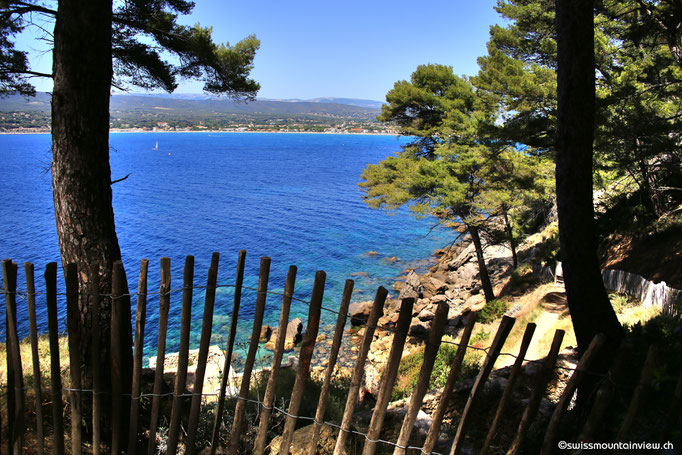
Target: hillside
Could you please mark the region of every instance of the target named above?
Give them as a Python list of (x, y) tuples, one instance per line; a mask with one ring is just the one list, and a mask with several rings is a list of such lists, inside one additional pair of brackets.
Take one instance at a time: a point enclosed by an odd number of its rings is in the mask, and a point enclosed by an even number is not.
[[(240, 102), (225, 98), (210, 98), (201, 96), (173, 95), (125, 95), (112, 95), (110, 107), (112, 129), (216, 129), (243, 128), (253, 130), (256, 125), (272, 130), (326, 131), (332, 129), (348, 132), (352, 129), (358, 129), (363, 132), (389, 132), (375, 120), (379, 112), (379, 102), (367, 100), (324, 98), (307, 101), (295, 100), (258, 100), (250, 102)], [(35, 97), (27, 99), (17, 94), (0, 99), (0, 131), (45, 130), (49, 129), (50, 103), (50, 93), (38, 93)]]

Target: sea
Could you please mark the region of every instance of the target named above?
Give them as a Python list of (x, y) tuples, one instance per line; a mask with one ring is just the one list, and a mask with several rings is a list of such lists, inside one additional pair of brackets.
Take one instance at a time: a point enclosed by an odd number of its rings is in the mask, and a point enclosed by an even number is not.
[[(116, 229), (131, 290), (136, 290), (141, 259), (149, 259), (149, 291), (145, 337), (145, 355), (155, 354), (158, 326), (159, 260), (163, 256), (171, 258), (173, 291), (168, 326), (167, 353), (178, 349), (180, 326), (182, 271), (186, 255), (195, 256), (194, 285), (198, 287), (193, 294), (191, 348), (198, 348), (208, 270), (213, 252), (220, 253), (212, 342), (221, 346), (228, 337), (238, 253), (247, 250), (244, 285), (256, 289), (260, 257), (271, 257), (269, 291), (282, 293), (288, 267), (295, 264), (298, 270), (291, 318), (300, 317), (305, 325), (315, 272), (324, 269), (326, 276), (321, 328), (329, 331), (334, 323), (346, 279), (355, 279), (353, 301), (372, 300), (379, 285), (392, 291), (393, 282), (409, 268), (425, 269), (434, 250), (452, 242), (453, 231), (438, 225), (434, 218), (416, 219), (406, 208), (389, 213), (366, 206), (358, 185), (363, 168), (399, 151), (408, 140), (392, 136), (273, 133), (111, 133), (110, 138), (112, 180), (128, 177), (112, 186)], [(48, 262), (58, 262), (60, 290), (64, 290), (53, 208), (50, 170), (51, 140), (48, 134), (0, 135), (0, 192), (3, 201), (0, 213), (0, 255), (19, 263), (18, 289), (26, 290), (22, 263), (34, 263), (37, 292), (44, 292), (43, 270)], [(242, 296), (237, 343), (245, 345), (251, 332), (256, 292), (246, 288)], [(277, 327), (282, 296), (275, 293), (267, 296), (265, 323)], [(27, 300), (22, 295), (18, 300), (18, 328), (20, 337), (28, 336)], [(47, 332), (45, 295), (37, 295), (38, 331)], [(60, 295), (59, 319), (62, 330), (65, 326), (65, 299)], [(0, 334), (4, 340), (4, 317)]]

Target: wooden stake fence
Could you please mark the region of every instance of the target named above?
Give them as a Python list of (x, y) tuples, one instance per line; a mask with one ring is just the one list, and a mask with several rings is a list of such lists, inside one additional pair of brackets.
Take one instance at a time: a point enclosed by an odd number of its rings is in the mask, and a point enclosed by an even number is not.
[[(76, 265), (66, 265), (66, 317), (69, 347), (70, 386), (66, 395), (62, 389), (58, 331), (57, 263), (49, 263), (44, 271), (51, 373), (49, 394), (52, 412), (52, 453), (64, 454), (63, 399), (69, 402), (71, 454), (81, 454), (85, 446), (83, 422), (89, 419), (80, 403), (92, 393), (92, 453), (99, 454), (103, 448), (112, 453), (138, 453), (146, 440), (148, 455), (155, 454), (163, 397), (165, 348), (171, 297), (170, 258), (161, 258), (161, 273), (156, 364), (149, 421), (141, 419), (142, 369), (146, 315), (148, 260), (141, 261), (137, 292), (132, 372), (125, 372), (126, 323), (131, 304), (122, 263), (113, 264), (111, 295), (100, 295), (97, 264), (89, 270), (87, 295), (79, 296)], [(414, 299), (402, 300), (397, 325), (392, 329), (392, 344), (367, 434), (357, 432), (353, 421), (367, 357), (377, 330), (388, 330), (377, 326), (388, 292), (378, 288), (361, 340), (333, 453), (346, 453), (349, 434), (354, 431), (365, 437), (363, 455), (372, 455), (381, 444), (390, 444), (395, 454), (405, 455), (417, 415), (422, 406), (447, 321), (448, 304), (439, 303), (425, 346), (423, 363), (396, 442), (381, 440), (383, 425), (411, 322)], [(168, 413), (167, 453), (175, 454), (182, 444), (189, 455), (197, 452), (196, 439), (213, 319), (218, 277), (218, 253), (214, 253), (208, 273), (197, 367), (188, 410), (186, 389), (194, 274), (194, 257), (186, 257), (183, 277), (178, 364)], [(230, 331), (211, 435), (210, 453), (216, 453), (222, 431), (230, 455), (246, 449), (241, 444), (246, 408), (259, 342), (268, 291), (270, 258), (261, 258), (252, 331), (230, 433), (222, 429), (223, 415), (241, 302), (246, 254), (242, 249), (238, 257)], [(17, 327), (17, 265), (5, 259), (3, 269), (8, 377), (7, 405), (0, 418), (7, 426), (7, 453), (22, 454), (24, 441), (26, 408)], [(288, 454), (296, 427), (317, 339), (324, 295), (325, 273), (316, 274), (305, 331), (278, 454)], [(253, 448), (254, 454), (261, 455), (267, 450), (269, 420), (276, 409), (275, 387), (279, 376), (297, 271), (292, 265), (286, 278), (273, 360), (263, 401), (259, 403), (259, 425)], [(460, 454), (474, 408), (482, 406), (481, 393), (515, 320), (504, 316), (470, 392), (451, 445), (451, 455)], [(339, 308), (334, 335), (310, 438), (304, 449), (308, 455), (316, 454), (331, 383), (341, 345), (354, 283), (347, 279)], [(535, 417), (555, 365), (564, 333), (558, 329), (549, 352), (533, 380), (529, 400), (507, 454), (517, 454)], [(37, 452), (43, 454), (45, 431), (41, 405), (43, 393), (39, 364), (34, 275), (33, 264), (24, 264), (35, 400)], [(467, 321), (421, 453), (434, 453), (474, 326), (476, 315), (472, 314)], [(554, 453), (558, 429), (568, 403), (605, 340), (597, 335), (573, 372), (549, 422), (543, 445), (543, 454)], [(591, 440), (614, 393), (613, 382), (621, 379), (631, 348), (623, 345), (609, 374), (611, 381), (604, 381), (578, 440)], [(516, 385), (536, 326), (532, 323), (527, 325), (521, 345), (480, 454), (488, 453)], [(617, 438), (623, 439), (643, 410), (657, 355), (653, 346), (642, 369), (641, 377)], [(109, 372), (112, 382), (110, 390), (103, 390), (101, 372), (100, 341), (98, 324), (101, 300), (111, 298), (111, 326)], [(87, 335), (81, 326), (78, 309), (80, 298), (89, 299), (92, 358), (81, 359), (80, 341)], [(682, 394), (682, 376), (679, 377), (661, 434), (667, 438), (677, 422)], [(81, 363), (90, 362), (93, 368), (92, 391), (82, 390)], [(103, 416), (103, 399), (111, 402), (110, 416)], [(188, 414), (185, 435), (181, 431), (183, 416)]]

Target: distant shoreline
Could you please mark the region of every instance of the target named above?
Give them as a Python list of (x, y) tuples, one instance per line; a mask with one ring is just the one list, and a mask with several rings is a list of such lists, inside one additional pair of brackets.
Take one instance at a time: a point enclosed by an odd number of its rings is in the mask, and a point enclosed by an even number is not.
[[(139, 130), (135, 129), (115, 129), (108, 132), (111, 133), (145, 133), (149, 134), (156, 133), (218, 133), (241, 134), (304, 134), (327, 135), (360, 135), (383, 136), (400, 136), (396, 133), (362, 132), (326, 132), (304, 131), (242, 131), (220, 130), (204, 130), (200, 131), (194, 130), (178, 130), (168, 131), (164, 130), (158, 131)], [(48, 129), (43, 131), (1, 131), (0, 135), (19, 135), (42, 134), (52, 134)]]

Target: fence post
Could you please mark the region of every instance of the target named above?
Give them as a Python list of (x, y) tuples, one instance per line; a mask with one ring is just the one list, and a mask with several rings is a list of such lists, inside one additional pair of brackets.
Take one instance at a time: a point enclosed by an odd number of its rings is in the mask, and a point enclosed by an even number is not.
[(340, 348), (344, 330), (347, 319), (348, 310), (353, 290), (354, 284), (354, 280), (346, 280), (337, 320), (333, 340), (329, 356), (329, 362), (327, 366), (315, 416), (313, 432), (307, 454), (310, 455), (316, 455), (321, 426), (324, 418), (329, 390), (334, 369)]
[[(449, 305), (445, 302), (441, 302), (438, 306), (426, 344), (423, 359), (416, 386), (409, 401), (408, 410), (404, 419), (396, 445), (405, 447), (408, 445), (410, 436), (419, 411), (423, 402), (424, 397), (429, 387), (431, 375), (441, 342), (448, 316)], [(407, 452), (401, 447), (394, 448), (394, 455), (403, 455)]]
[(495, 438), (497, 427), (501, 420), (507, 404), (513, 391), (516, 381), (520, 375), (524, 360), (526, 354), (536, 328), (536, 324), (532, 322), (527, 324), (519, 351), (518, 355), (510, 373), (505, 389), (499, 403), (498, 407), (479, 455), (486, 455), (490, 446)]
[(34, 380), (34, 389), (36, 404), (35, 413), (36, 411), (36, 434), (38, 455), (42, 455), (44, 451), (44, 425), (42, 409), (42, 385), (37, 333), (37, 325), (35, 305), (35, 296), (34, 265), (27, 261), (24, 265), (27, 289), (28, 310), (30, 339), (32, 355), (32, 360)]
[(170, 303), (171, 277), (170, 267), (171, 263), (169, 257), (161, 257), (160, 262), (161, 275), (159, 309), (157, 349), (156, 365), (153, 390), (152, 408), (150, 421), (149, 436), (147, 455), (155, 455), (156, 451), (156, 435), (161, 399), (161, 395), (163, 383), (163, 375), (165, 356), (166, 337), (168, 318)]
[(2, 264), (3, 268), (3, 277), (6, 306), (7, 361), (8, 369), (8, 379), (12, 377), (13, 390), (8, 389), (8, 399), (11, 395), (14, 400), (14, 415), (12, 419), (8, 418), (8, 422), (12, 420), (10, 435), (10, 440), (13, 455), (23, 453), (24, 411), (23, 371), (21, 361), (18, 336), (17, 332), (16, 297), (17, 265), (7, 258)]
[(363, 455), (370, 455), (374, 454), (376, 447), (376, 440), (379, 436), (397, 374), (405, 343), (408, 333), (412, 317), (412, 311), (414, 302), (414, 298), (407, 298), (402, 300), (395, 332), (386, 366), (383, 374), (377, 399), (369, 426), (363, 450)]
[(101, 442), (102, 383), (101, 374), (102, 374), (100, 358), (101, 354), (100, 349), (100, 339), (101, 335), (99, 321), (100, 317), (99, 272), (99, 264), (95, 263), (91, 265), (88, 292), (91, 300), (90, 304), (91, 318), (90, 332), (91, 338), (91, 364), (93, 373), (92, 394), (92, 426), (93, 430), (92, 441), (94, 455), (99, 455)]
[(457, 351), (436, 410), (432, 417), (432, 424), (429, 430), (422, 450), (425, 455), (430, 455), (437, 441), (443, 419), (449, 403), (452, 394), (454, 390), (454, 386), (459, 376), (465, 353), (467, 349), (471, 334), (477, 318), (477, 313), (473, 312), (469, 314), (468, 319), (460, 340)]
[(198, 426), (204, 379), (212, 328), (213, 315), (217, 283), (217, 277), (219, 261), (219, 253), (213, 252), (211, 264), (208, 273), (208, 278), (206, 290), (200, 344), (191, 401), (187, 433), (186, 448), (187, 455), (193, 455), (195, 452), (195, 447), (196, 435)]
[(276, 382), (280, 368), (283, 355), (289, 317), (291, 303), (294, 290), (297, 268), (292, 265), (289, 270), (285, 284), (284, 292), (275, 349), (274, 350), (272, 364), (263, 400), (263, 405), (260, 410), (258, 430), (254, 444), (253, 451), (254, 455), (262, 455), (264, 451), (269, 423), (273, 408), (274, 403)]
[(244, 417), (246, 402), (248, 396), (252, 371), (257, 353), (266, 300), (271, 259), (268, 257), (262, 257), (260, 263), (257, 297), (251, 338), (240, 386), (239, 396), (236, 404), (232, 428), (228, 445), (228, 455), (236, 455), (238, 451), (242, 425)]
[(536, 415), (547, 384), (551, 378), (551, 374), (554, 368), (563, 338), (566, 333), (562, 330), (556, 330), (550, 350), (534, 380), (528, 404), (522, 417), (514, 439), (506, 455), (515, 455), (519, 450), (521, 445), (532, 422)]
[(167, 440), (167, 455), (175, 455), (177, 451), (177, 446), (182, 414), (183, 395), (186, 388), (191, 318), (191, 311), (193, 295), (194, 261), (194, 257), (190, 255), (186, 257), (183, 275), (183, 285), (180, 340), (179, 344), (177, 370), (176, 374), (171, 415)]
[(364, 372), (364, 367), (379, 317), (383, 312), (383, 307), (388, 293), (386, 289), (380, 286), (377, 291), (372, 308), (365, 327), (365, 331), (351, 379), (351, 383), (339, 433), (335, 444), (334, 455), (343, 455), (345, 452), (345, 446), (348, 434), (350, 430), (360, 386)]
[(48, 319), (49, 345), (50, 345), (52, 417), (53, 423), (53, 439), (54, 437), (53, 449), (56, 455), (64, 455), (64, 435), (62, 407), (62, 388), (59, 351), (57, 306), (57, 262), (47, 263), (44, 276), (46, 283), (46, 296)]
[(79, 293), (78, 290), (78, 269), (75, 263), (67, 264), (65, 277), (66, 285), (66, 292), (67, 320), (70, 372), (71, 385), (70, 386), (71, 390), (69, 394), (71, 405), (71, 440), (72, 454), (79, 455), (82, 453), (82, 430), (81, 426), (82, 416), (81, 394), (80, 389), (82, 388), (81, 379), (81, 362), (80, 351), (81, 341), (80, 320), (78, 304)]
[(562, 415), (566, 408), (579, 384), (582, 380), (604, 344), (606, 340), (605, 334), (597, 334), (592, 340), (587, 350), (581, 358), (576, 368), (564, 389), (550, 420), (543, 443), (541, 454), (543, 455), (552, 453), (556, 448), (556, 435)]
[(120, 453), (123, 445), (123, 393), (122, 388), (124, 356), (129, 355), (124, 350), (126, 332), (124, 328), (126, 323), (124, 306), (128, 300), (124, 297), (127, 292), (126, 279), (122, 261), (114, 261), (112, 272), (111, 326), (111, 360), (112, 400), (112, 430), (111, 453), (116, 454)]
[(450, 455), (458, 455), (462, 449), (463, 443), (472, 409), (476, 402), (490, 373), (507, 337), (515, 322), (514, 318), (504, 316), (501, 321), (497, 332), (482, 366), (476, 378), (461, 417), (459, 423), (453, 443)]
[(290, 400), (288, 412), (285, 423), (279, 450), (279, 455), (289, 455), (289, 449), (296, 423), (306, 383), (309, 376), (312, 357), (319, 328), (320, 315), (326, 277), (325, 271), (317, 271), (315, 278), (311, 299), (306, 330), (302, 341), (299, 359), (298, 369)]
[(149, 261), (143, 258), (140, 263), (140, 272), (138, 280), (137, 303), (136, 307), (135, 328), (135, 338), (131, 395), (130, 422), (128, 446), (128, 454), (131, 455), (137, 452), (137, 436), (139, 414), (138, 413), (141, 390), (141, 375), (143, 358), (144, 342), (144, 331), (146, 320), (147, 286), (148, 270)]
[(593, 405), (590, 411), (589, 415), (577, 440), (580, 441), (591, 441), (598, 428), (602, 423), (616, 390), (615, 384), (621, 379), (628, 363), (628, 359), (631, 353), (633, 346), (631, 341), (626, 339), (622, 342), (619, 350), (609, 372), (609, 378), (603, 382), (598, 391)]
[(657, 360), (658, 350), (654, 344), (649, 347), (646, 359), (641, 372), (640, 379), (633, 393), (628, 410), (616, 438), (617, 441), (622, 441), (626, 439), (626, 436), (630, 431), (635, 421), (636, 416), (643, 404), (654, 377)]
[(234, 343), (236, 335), (244, 273), (246, 252), (244, 249), (239, 251), (236, 277), (234, 293), (233, 306), (227, 350), (223, 370), (223, 375), (221, 379), (220, 389), (211, 440), (210, 455), (215, 455), (217, 449), (218, 443), (219, 432), (223, 416), (227, 384), (229, 377)]

